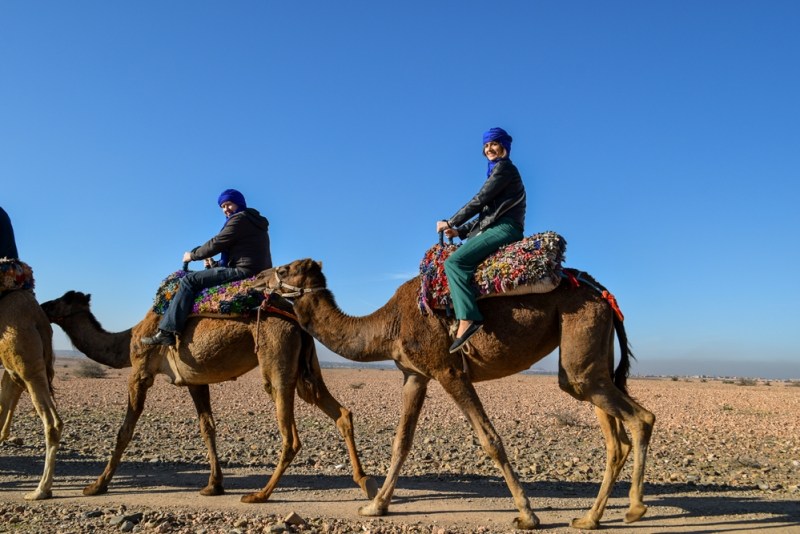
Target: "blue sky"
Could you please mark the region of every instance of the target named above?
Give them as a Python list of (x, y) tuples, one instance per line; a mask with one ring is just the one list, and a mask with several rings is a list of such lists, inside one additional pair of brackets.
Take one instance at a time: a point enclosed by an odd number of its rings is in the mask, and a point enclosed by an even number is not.
[[(180, 267), (182, 253), (214, 236), (224, 220), (214, 200), (222, 189), (237, 188), (271, 221), (272, 254), (276, 265), (307, 257), (323, 261), (330, 286), (345, 313), (363, 315), (383, 305), (403, 281), (416, 275), (423, 252), (436, 241), (435, 220), (453, 215), (479, 188), (485, 176), (480, 133), (493, 126), (504, 126), (514, 137), (512, 156), (529, 190), (526, 234), (554, 229), (568, 240), (566, 265), (588, 271), (617, 296), (638, 361), (634, 372), (800, 377), (798, 253), (800, 149), (800, 4), (792, 1), (613, 2), (413, 2), (3, 2), (0, 6), (0, 202), (13, 220), (21, 257), (35, 269), (38, 299), (45, 301), (72, 289), (92, 293), (94, 313), (108, 331), (125, 330), (145, 316), (161, 279)], [(55, 348), (72, 348), (56, 327)], [(541, 365), (554, 368), (554, 356)]]

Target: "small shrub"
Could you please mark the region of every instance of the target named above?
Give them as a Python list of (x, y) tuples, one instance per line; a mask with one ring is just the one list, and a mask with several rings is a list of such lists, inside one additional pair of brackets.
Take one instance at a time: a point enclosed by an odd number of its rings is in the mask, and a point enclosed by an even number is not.
[(559, 425), (563, 427), (574, 427), (580, 425), (580, 421), (572, 414), (568, 412), (559, 412), (554, 414), (554, 417)]
[(758, 383), (755, 379), (747, 378), (740, 378), (737, 383), (737, 385), (742, 386), (754, 386)]
[(105, 378), (108, 370), (103, 366), (91, 360), (82, 360), (76, 367), (75, 376), (82, 378)]
[(722, 406), (722, 410), (725, 411), (733, 411), (733, 407), (727, 404), (723, 404)]
[(789, 384), (789, 386), (796, 387), (800, 387), (800, 381), (790, 381)]
[(672, 376), (671, 378), (670, 376), (671, 381), (677, 381), (680, 379), (676, 376)]
[(365, 383), (363, 382), (358, 382), (356, 383), (352, 383), (350, 384), (350, 388), (356, 390), (363, 388), (365, 385)]

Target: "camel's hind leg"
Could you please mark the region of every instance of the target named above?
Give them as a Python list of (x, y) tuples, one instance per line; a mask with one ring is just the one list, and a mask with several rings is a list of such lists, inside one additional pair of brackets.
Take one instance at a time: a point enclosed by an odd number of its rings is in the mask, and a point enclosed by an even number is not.
[(210, 462), (210, 474), (208, 483), (200, 492), (201, 495), (207, 496), (224, 495), (224, 490), (222, 481), (223, 477), (219, 463), (216, 445), (216, 429), (211, 406), (209, 385), (194, 385), (188, 387), (198, 415), (200, 431), (207, 448)]
[(424, 403), (429, 379), (416, 374), (404, 373), (403, 404), (400, 418), (393, 443), (390, 467), (383, 485), (371, 503), (359, 509), (359, 514), (365, 516), (381, 516), (386, 514), (404, 462), (410, 450), (419, 416)]
[(15, 410), (21, 395), (25, 388), (13, 380), (10, 371), (4, 370), (0, 384), (0, 441), (4, 441), (8, 438)]
[[(625, 516), (625, 522), (632, 522), (641, 518), (647, 509), (643, 502), (643, 483), (646, 458), (655, 418), (653, 414), (642, 407), (613, 384), (610, 377), (599, 379), (593, 383), (584, 381), (580, 383), (567, 380), (565, 376), (560, 376), (559, 381), (562, 388), (577, 399), (590, 401), (596, 408), (606, 440), (607, 448), (612, 459), (607, 460), (606, 473), (595, 503), (588, 513), (582, 518), (573, 520), (572, 527), (587, 529), (597, 528), (612, 487), (620, 471), (629, 447), (632, 443), (634, 455), (634, 464), (631, 478), (630, 507)], [(623, 425), (630, 430), (633, 442), (628, 442)], [(620, 445), (614, 444), (617, 440), (621, 441)]]
[[(337, 401), (331, 394), (325, 385), (317, 359), (315, 349), (309, 366), (311, 375), (309, 379), (313, 384), (310, 389), (306, 386), (302, 377), (298, 381), (298, 394), (304, 401), (316, 406), (334, 421), (338, 430), (344, 439), (353, 471), (353, 479), (360, 487), (369, 500), (376, 496), (378, 489), (377, 483), (373, 478), (366, 475), (361, 464), (354, 436), (354, 430), (351, 412)], [(313, 339), (309, 337), (309, 342), (313, 344)]]
[(57, 413), (47, 378), (44, 374), (25, 381), (34, 407), (42, 421), (45, 435), (46, 451), (44, 472), (36, 490), (25, 495), (25, 500), (35, 500), (48, 499), (52, 497), (52, 485), (54, 473), (56, 453), (58, 449), (63, 428), (63, 424)]
[(603, 514), (613, 486), (618, 477), (630, 451), (631, 445), (625, 430), (620, 421), (610, 416), (599, 408), (595, 406), (595, 412), (598, 418), (604, 437), (606, 445), (606, 467), (603, 480), (597, 497), (592, 507), (583, 518), (572, 519), (571, 526), (580, 529), (596, 529)]
[(443, 376), (437, 377), (443, 387), (447, 391), (469, 420), (484, 450), (500, 469), (503, 475), (520, 514), (514, 521), (514, 527), (518, 529), (536, 529), (540, 522), (532, 510), (521, 484), (508, 459), (501, 438), (492, 425), (472, 384), (464, 373), (460, 370), (450, 368)]
[(147, 390), (153, 385), (154, 375), (143, 367), (138, 365), (128, 380), (129, 393), (127, 411), (123, 422), (118, 432), (114, 450), (105, 469), (95, 482), (86, 486), (83, 490), (83, 495), (97, 495), (106, 493), (110, 482), (120, 462), (121, 458), (133, 435), (135, 426), (143, 411)]
[(261, 491), (252, 493), (242, 496), (241, 503), (262, 503), (267, 501), (277, 485), (281, 477), (301, 448), (301, 445), (294, 417), (294, 398), (295, 394), (294, 381), (291, 385), (279, 384), (272, 389), (276, 408), (277, 421), (282, 440), (282, 448), (279, 460), (274, 471), (267, 484)]

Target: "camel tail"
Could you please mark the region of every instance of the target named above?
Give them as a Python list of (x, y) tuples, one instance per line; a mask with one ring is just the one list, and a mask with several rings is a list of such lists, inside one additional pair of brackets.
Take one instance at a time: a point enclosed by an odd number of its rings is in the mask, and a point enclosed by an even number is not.
[(627, 394), (627, 379), (629, 375), (631, 364), (631, 359), (636, 360), (632, 352), (629, 344), (623, 322), (615, 314), (614, 319), (614, 326), (619, 341), (620, 353), (620, 361), (614, 373), (614, 383), (619, 389)]
[(321, 389), (325, 388), (317, 355), (316, 348), (313, 337), (305, 331), (301, 331), (301, 338), (302, 340), (297, 387), (297, 392), (301, 399), (310, 404), (316, 404), (315, 400), (322, 399)]

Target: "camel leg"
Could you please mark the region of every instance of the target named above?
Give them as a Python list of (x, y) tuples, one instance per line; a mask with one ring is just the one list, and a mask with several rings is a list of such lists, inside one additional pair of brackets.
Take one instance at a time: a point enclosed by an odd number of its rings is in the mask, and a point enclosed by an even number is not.
[(282, 440), (282, 450), (277, 466), (267, 484), (261, 491), (252, 493), (242, 496), (241, 503), (262, 503), (267, 501), (277, 485), (281, 477), (301, 448), (301, 445), (294, 418), (294, 398), (295, 394), (294, 381), (290, 388), (285, 384), (278, 384), (272, 389), (275, 399), (277, 421)]
[[(616, 436), (623, 440), (622, 453), (633, 444), (634, 462), (631, 478), (630, 506), (625, 516), (625, 522), (635, 522), (646, 513), (647, 508), (643, 501), (643, 486), (645, 462), (654, 423), (655, 416), (609, 382), (605, 382), (605, 388), (602, 381), (594, 387), (586, 384), (577, 386), (573, 383), (570, 394), (581, 400), (587, 400), (608, 416), (618, 420), (608, 426)], [(606, 478), (615, 474), (608, 470), (595, 503), (592, 508), (583, 518), (574, 520), (572, 524), (578, 528), (596, 528), (612, 485), (612, 479), (606, 488)], [(629, 429), (632, 436), (632, 442), (628, 443), (626, 435), (622, 425)], [(577, 395), (577, 391), (586, 391), (582, 394)], [(601, 427), (604, 422), (601, 417)], [(617, 469), (617, 476), (621, 465)]]
[(610, 416), (596, 406), (595, 410), (604, 436), (606, 447), (606, 467), (603, 480), (597, 497), (592, 507), (583, 518), (572, 519), (571, 526), (575, 528), (589, 530), (598, 528), (613, 486), (618, 477), (630, 451), (631, 445), (627, 435), (620, 421)]
[(212, 496), (225, 494), (222, 482), (223, 478), (222, 472), (219, 464), (216, 446), (216, 429), (211, 406), (209, 385), (194, 385), (188, 387), (190, 393), (198, 414), (201, 435), (207, 448), (210, 462), (210, 475), (208, 483), (199, 493), (204, 496)]
[(99, 495), (107, 492), (108, 486), (133, 435), (136, 424), (143, 411), (147, 391), (153, 384), (154, 376), (140, 367), (131, 374), (128, 382), (129, 394), (127, 410), (123, 423), (118, 432), (114, 450), (105, 469), (95, 482), (86, 486), (83, 490), (83, 495)]
[(63, 424), (56, 410), (47, 377), (43, 372), (41, 376), (26, 378), (26, 384), (34, 407), (42, 421), (45, 435), (46, 449), (44, 472), (36, 490), (25, 495), (25, 500), (37, 500), (48, 499), (52, 497), (52, 486), (56, 456), (63, 428)]
[(382, 487), (370, 504), (359, 508), (359, 514), (363, 516), (381, 516), (386, 514), (403, 465), (411, 448), (418, 419), (424, 403), (429, 378), (405, 372), (403, 390), (403, 407), (393, 443), (390, 467)]
[(6, 440), (9, 435), (14, 412), (24, 388), (13, 380), (9, 371), (4, 370), (0, 384), (0, 441)]
[(345, 441), (353, 471), (353, 479), (360, 487), (369, 500), (376, 496), (378, 489), (377, 483), (373, 478), (366, 475), (361, 464), (354, 436), (354, 430), (351, 412), (340, 404), (330, 393), (324, 383), (319, 367), (315, 365), (313, 370), (316, 380), (316, 396), (306, 398), (302, 396), (303, 388), (298, 387), (298, 392), (305, 401), (315, 405), (335, 422), (337, 428)]
[(441, 377), (437, 377), (445, 390), (453, 399), (468, 419), (477, 435), (484, 450), (500, 469), (504, 477), (520, 516), (514, 519), (514, 528), (527, 530), (537, 528), (540, 522), (530, 507), (529, 501), (519, 480), (508, 459), (501, 438), (494, 428), (472, 384), (464, 373), (460, 370), (450, 368)]

